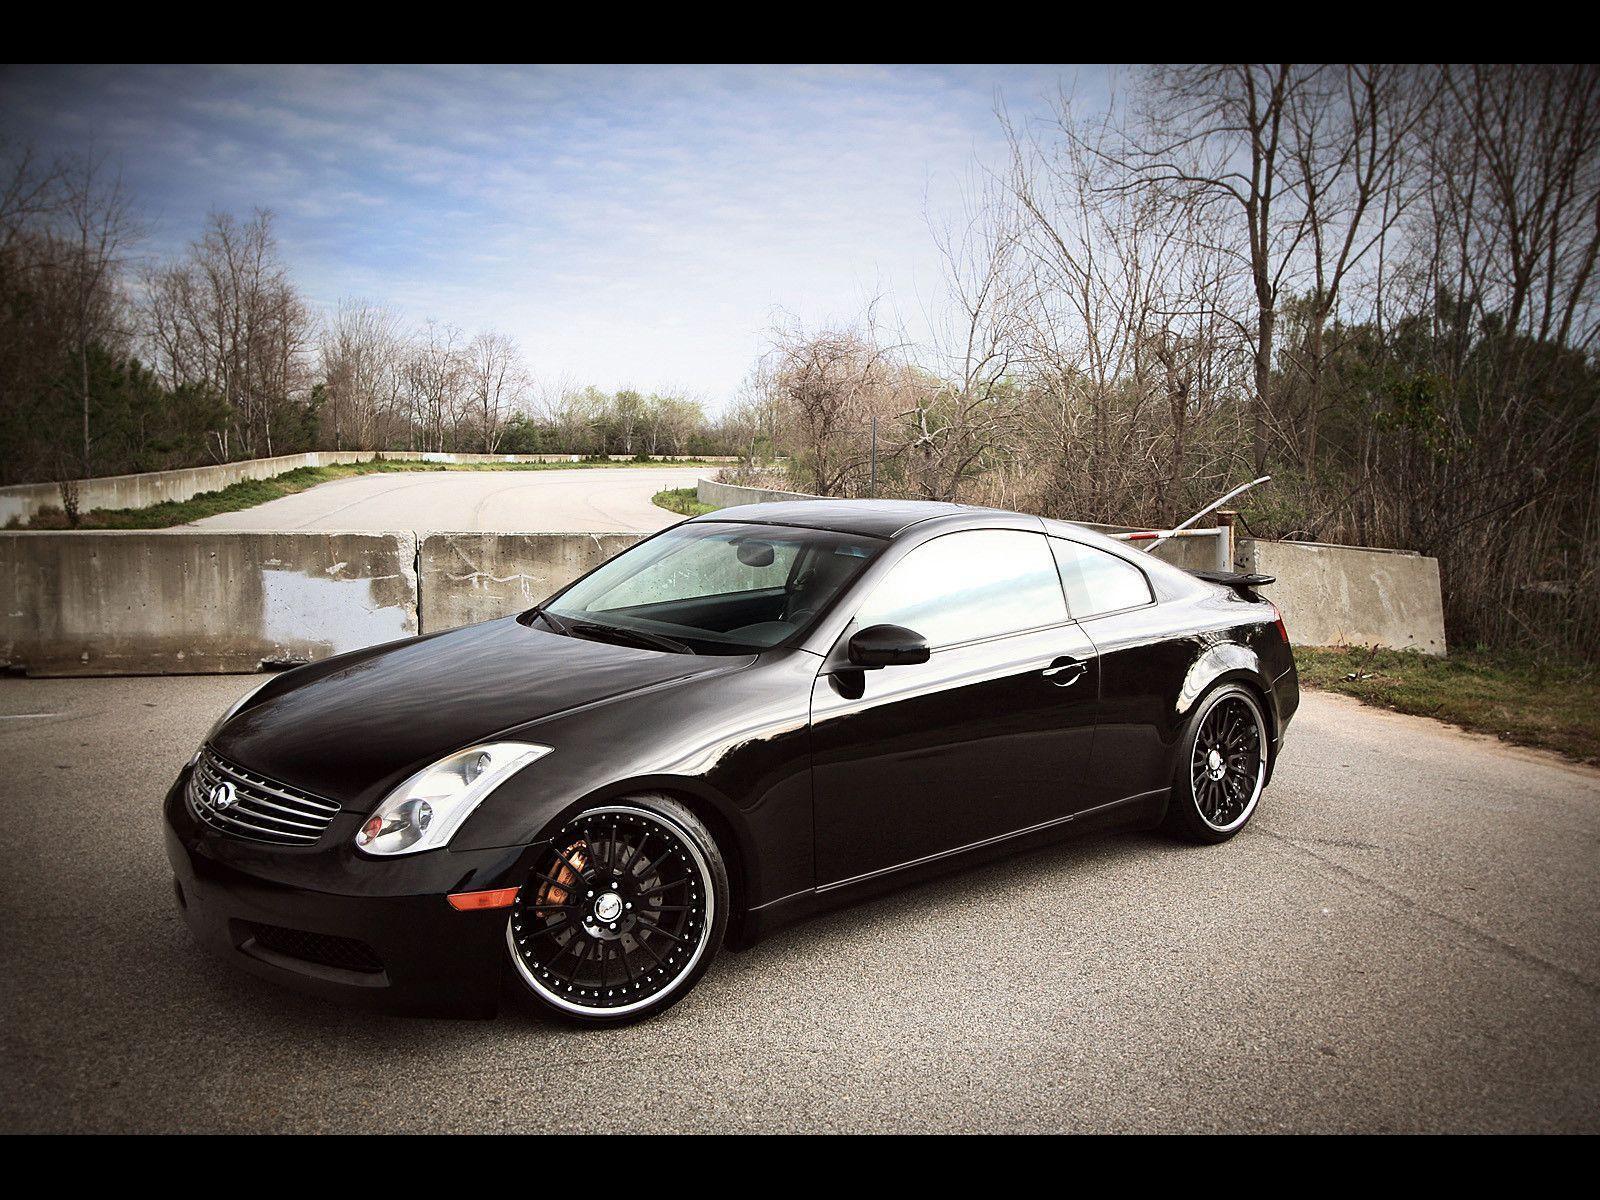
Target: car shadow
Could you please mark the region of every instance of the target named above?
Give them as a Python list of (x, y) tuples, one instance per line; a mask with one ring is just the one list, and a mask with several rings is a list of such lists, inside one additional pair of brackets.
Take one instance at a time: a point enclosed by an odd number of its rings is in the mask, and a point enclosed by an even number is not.
[[(912, 918), (955, 918), (1043, 883), (1069, 886), (1074, 873), (1114, 869), (1125, 863), (1195, 853), (1206, 848), (1181, 843), (1155, 833), (1135, 832), (1100, 836), (1042, 846), (982, 864), (958, 867), (891, 892), (856, 901), (786, 926), (746, 951), (720, 954), (706, 981), (680, 1004), (643, 1024), (693, 1024), (692, 1011), (709, 999), (706, 988), (735, 996), (774, 969), (787, 969), (797, 958), (830, 960), (844, 943), (892, 936)], [(508, 975), (497, 1020), (393, 1014), (367, 1010), (282, 989), (196, 951), (175, 969), (195, 975), (196, 1000), (214, 1007), (233, 1029), (248, 1028), (267, 1039), (305, 1036), (308, 1029), (344, 1044), (369, 1042), (375, 1066), (391, 1054), (395, 1028), (415, 1028), (435, 1052), (457, 1050), (464, 1055), (511, 1036), (539, 1043), (561, 1039), (617, 1036), (615, 1029), (585, 1029), (521, 1002)], [(402, 1063), (405, 1051), (398, 1050), (395, 1065)]]

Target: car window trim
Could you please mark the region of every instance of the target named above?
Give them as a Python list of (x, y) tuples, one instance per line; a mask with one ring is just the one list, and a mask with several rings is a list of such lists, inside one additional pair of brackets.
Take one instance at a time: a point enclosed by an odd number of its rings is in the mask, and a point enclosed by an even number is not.
[(1016, 637), (1043, 633), (1079, 624), (1078, 620), (1069, 616), (1066, 621), (1050, 623), (976, 638), (929, 647), (930, 656), (949, 650), (955, 650)]

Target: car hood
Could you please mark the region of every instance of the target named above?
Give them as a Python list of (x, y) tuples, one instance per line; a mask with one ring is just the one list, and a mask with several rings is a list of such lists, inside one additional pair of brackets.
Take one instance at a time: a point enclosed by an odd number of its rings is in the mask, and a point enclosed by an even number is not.
[(227, 722), (210, 743), (217, 753), (248, 770), (338, 802), (347, 810), (366, 811), (413, 773), (455, 751), (570, 710), (745, 667), (752, 658), (682, 655), (563, 636), (523, 624), (512, 617), (338, 656), (296, 670), (264, 687), (255, 701)]

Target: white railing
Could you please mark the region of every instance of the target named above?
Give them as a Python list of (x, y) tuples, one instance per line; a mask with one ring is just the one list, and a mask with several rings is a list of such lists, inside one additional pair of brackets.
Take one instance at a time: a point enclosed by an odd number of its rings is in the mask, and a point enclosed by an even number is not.
[(1196, 528), (1173, 531), (1142, 531), (1112, 534), (1114, 538), (1135, 543), (1146, 543), (1140, 547), (1147, 551), (1153, 550), (1155, 546), (1170, 538), (1206, 537), (1214, 540), (1213, 569), (1220, 571), (1231, 571), (1233, 567), (1233, 527), (1225, 525), (1211, 528)]

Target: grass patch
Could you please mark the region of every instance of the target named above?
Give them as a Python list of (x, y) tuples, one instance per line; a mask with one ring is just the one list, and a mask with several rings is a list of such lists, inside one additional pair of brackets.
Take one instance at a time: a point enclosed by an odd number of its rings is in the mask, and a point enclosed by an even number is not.
[[(717, 465), (702, 460), (668, 463), (635, 461), (584, 461), (573, 463), (480, 463), (448, 464), (412, 460), (382, 459), (369, 462), (299, 468), (265, 480), (243, 481), (218, 491), (202, 493), (183, 501), (170, 501), (136, 509), (100, 509), (82, 514), (77, 529), (159, 529), (185, 524), (210, 516), (247, 509), (306, 490), (320, 484), (367, 474), (430, 471), (522, 471), (586, 469), (625, 469), (670, 466), (692, 467)], [(7, 527), (40, 530), (63, 530), (72, 528), (61, 509), (45, 509), (24, 526), (13, 523)]]
[(718, 506), (701, 503), (697, 498), (697, 488), (681, 488), (679, 489), (667, 489), (656, 493), (652, 498), (654, 504), (667, 510), (687, 516), (697, 516), (716, 511)]
[(1577, 761), (1600, 765), (1600, 673), (1594, 665), (1552, 663), (1518, 652), (1458, 651), (1443, 659), (1412, 652), (1361, 648), (1295, 648), (1295, 656), (1303, 685), (1343, 693), (1373, 705), (1443, 720), (1473, 731), (1492, 734), (1507, 742), (1557, 751)]

